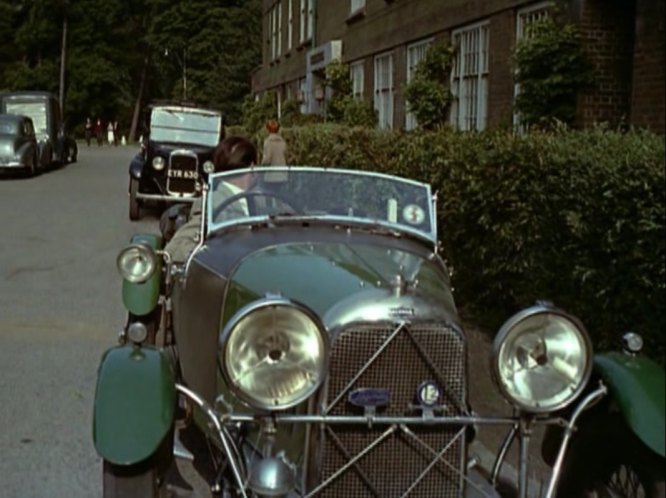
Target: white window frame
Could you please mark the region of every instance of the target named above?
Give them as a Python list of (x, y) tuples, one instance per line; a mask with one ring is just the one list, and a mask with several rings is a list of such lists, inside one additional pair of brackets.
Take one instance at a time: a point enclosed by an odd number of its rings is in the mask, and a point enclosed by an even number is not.
[(388, 52), (378, 55), (374, 59), (374, 107), (378, 114), (378, 127), (385, 129), (393, 129), (394, 105), (394, 84), (393, 71), (394, 67), (393, 52)]
[(350, 77), (352, 84), (352, 95), (354, 99), (359, 100), (363, 100), (364, 96), (364, 61), (361, 60), (350, 64), (349, 67), (350, 73)]
[(293, 0), (288, 0), (287, 6), (288, 10), (287, 44), (287, 51), (291, 51), (293, 44)]
[(300, 97), (300, 112), (305, 115), (308, 111), (309, 94), (307, 90), (307, 82), (306, 78), (301, 78), (298, 82), (298, 93)]
[(354, 13), (364, 8), (366, 4), (366, 0), (351, 0), (350, 5), (350, 13)]
[(313, 36), (314, 24), (314, 0), (307, 0), (307, 23), (306, 36), (306, 40), (311, 40)]
[(462, 130), (484, 130), (487, 123), (488, 79), (489, 21), (483, 21), (453, 31), (452, 40), (457, 49), (451, 76), (451, 91), (453, 95), (450, 119), (450, 123), (456, 128)]
[(314, 23), (314, 0), (300, 0), (300, 19), (299, 42), (302, 43), (312, 39)]
[(279, 57), (282, 53), (282, 4), (281, 0), (278, 1), (275, 7), (277, 12), (277, 56)]
[[(524, 39), (529, 36), (527, 30), (530, 24), (536, 21), (550, 16), (550, 11), (553, 7), (553, 3), (549, 1), (544, 1), (519, 9), (516, 13), (516, 43)], [(515, 130), (520, 133), (526, 132), (527, 128), (522, 122), (520, 115), (517, 112), (513, 112), (513, 122)], [(520, 84), (514, 83), (514, 103), (520, 91)]]
[[(409, 83), (414, 75), (418, 63), (423, 60), (428, 49), (432, 44), (435, 39), (431, 37), (408, 45), (406, 54), (406, 82)], [(405, 130), (414, 130), (418, 125), (416, 118), (409, 110), (408, 102), (406, 100), (405, 105)]]
[(277, 11), (276, 6), (273, 6), (269, 13), (269, 22), (271, 34), (270, 40), (271, 50), (271, 60), (273, 61), (277, 58), (279, 54), (278, 49), (278, 22)]

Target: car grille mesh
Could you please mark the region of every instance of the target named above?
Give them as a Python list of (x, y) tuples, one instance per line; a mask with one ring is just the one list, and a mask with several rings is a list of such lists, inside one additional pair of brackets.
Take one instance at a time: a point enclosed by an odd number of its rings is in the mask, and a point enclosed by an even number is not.
[[(367, 369), (366, 364), (385, 344), (396, 327), (356, 327), (348, 329), (337, 336), (332, 347), (330, 373), (327, 389), (327, 403), (332, 403), (343, 392), (338, 402), (328, 410), (330, 415), (362, 415), (363, 411), (347, 402), (347, 393), (359, 388), (387, 388), (391, 394), (390, 406), (378, 410), (378, 415), (408, 416), (419, 414), (409, 407), (414, 404), (417, 387), (426, 380), (434, 380), (448, 392), (442, 401), (447, 415), (463, 415), (466, 404), (465, 367), (465, 348), (463, 338), (452, 329), (438, 325), (407, 326), (396, 335)], [(315, 496), (360, 498), (370, 496), (388, 497), (401, 496), (414, 484), (408, 496), (430, 498), (435, 497), (460, 497), (463, 490), (462, 474), (464, 465), (465, 431), (455, 426), (424, 427), (411, 425), (408, 432), (399, 427), (365, 454), (356, 464), (345, 470)], [(318, 481), (323, 482), (378, 440), (389, 426), (360, 426), (338, 425), (321, 428), (318, 452), (320, 475)], [(432, 451), (441, 452), (449, 444), (442, 457), (449, 465), (439, 460), (416, 485), (419, 477), (436, 458)], [(364, 372), (350, 387), (349, 383), (365, 368)]]
[(196, 192), (196, 181), (198, 177), (198, 160), (196, 154), (189, 151), (175, 151), (170, 154), (167, 175), (167, 190), (169, 194), (192, 195)]

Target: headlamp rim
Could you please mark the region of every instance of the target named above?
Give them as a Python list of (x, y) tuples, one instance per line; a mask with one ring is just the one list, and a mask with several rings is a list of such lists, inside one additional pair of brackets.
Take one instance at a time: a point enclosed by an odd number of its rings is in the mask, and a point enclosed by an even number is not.
[[(154, 274), (158, 265), (156, 251), (150, 245), (140, 242), (130, 244), (120, 251), (116, 259), (116, 265), (119, 272), (123, 279), (131, 283), (143, 283), (150, 279)], [(123, 270), (122, 262), (123, 256), (131, 250), (138, 250), (144, 253), (151, 262), (150, 268), (146, 275), (139, 278), (133, 277)]]
[(267, 296), (254, 301), (239, 309), (228, 321), (220, 333), (218, 342), (220, 358), (225, 358), (230, 337), (237, 326), (243, 319), (260, 309), (274, 307), (290, 307), (306, 315), (314, 324), (318, 331), (323, 344), (323, 355), (321, 369), (321, 374), (312, 388), (308, 390), (309, 394), (300, 397), (288, 403), (277, 406), (267, 403), (263, 403), (250, 396), (231, 381), (225, 362), (218, 362), (224, 380), (235, 395), (246, 404), (253, 408), (269, 411), (281, 411), (294, 407), (311, 397), (322, 385), (327, 375), (329, 363), (330, 349), (330, 339), (326, 329), (318, 315), (303, 303), (277, 295), (275, 296)]
[[(588, 383), (592, 372), (593, 362), (593, 349), (590, 337), (583, 323), (576, 317), (549, 303), (541, 302), (533, 306), (524, 309), (516, 313), (503, 323), (493, 341), (491, 352), (491, 370), (495, 383), (506, 401), (518, 409), (524, 412), (537, 414), (554, 413), (570, 405), (581, 393)], [(584, 371), (579, 384), (565, 399), (553, 405), (541, 406), (529, 405), (513, 397), (505, 387), (500, 372), (500, 353), (510, 332), (522, 321), (540, 314), (556, 315), (571, 322), (580, 333), (585, 349), (586, 362)]]

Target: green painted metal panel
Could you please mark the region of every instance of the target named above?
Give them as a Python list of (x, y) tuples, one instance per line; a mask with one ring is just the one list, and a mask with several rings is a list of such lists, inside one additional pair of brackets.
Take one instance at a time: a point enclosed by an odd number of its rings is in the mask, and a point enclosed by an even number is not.
[(665, 439), (666, 394), (665, 390), (666, 386), (665, 373), (662, 367), (650, 359), (640, 355), (634, 356), (616, 352), (596, 355), (594, 360), (596, 369), (608, 386), (612, 397), (616, 400), (630, 427), (645, 444), (661, 456), (666, 456)]
[[(150, 313), (155, 307), (159, 298), (161, 271), (161, 258), (158, 258), (155, 273), (146, 282), (140, 283), (132, 283), (124, 280), (122, 287), (122, 296), (126, 309), (135, 315), (141, 316)], [(162, 244), (162, 237), (151, 234), (137, 234), (132, 237), (131, 243), (144, 243), (156, 250), (160, 249)]]
[(139, 462), (153, 454), (172, 427), (176, 400), (175, 380), (172, 367), (167, 358), (157, 349), (134, 346), (120, 346), (106, 351), (99, 368), (94, 404), (93, 439), (98, 453), (107, 460), (117, 465), (127, 465)]
[(420, 256), (400, 250), (368, 245), (352, 245), (341, 243), (296, 243), (276, 246), (250, 255), (234, 271), (225, 301), (224, 320), (228, 320), (239, 308), (268, 293), (278, 293), (307, 305), (322, 317), (329, 308), (345, 298), (358, 292), (364, 288), (389, 287), (391, 280), (398, 274), (418, 280), (418, 292), (440, 302), (455, 315), (455, 307), (448, 283), (448, 278), (438, 265)]

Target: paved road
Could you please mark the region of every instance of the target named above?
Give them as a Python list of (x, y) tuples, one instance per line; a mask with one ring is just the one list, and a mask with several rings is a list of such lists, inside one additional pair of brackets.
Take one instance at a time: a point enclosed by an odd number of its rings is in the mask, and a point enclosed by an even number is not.
[(113, 343), (125, 317), (120, 297), (120, 282), (115, 269), (115, 255), (138, 227), (154, 230), (155, 218), (132, 224), (127, 217), (127, 166), (137, 147), (84, 147), (80, 149), (79, 162), (31, 179), (0, 178), (0, 402), (0, 497), (94, 498), (101, 495), (101, 463), (92, 446), (91, 425), (96, 369), (102, 352)]

